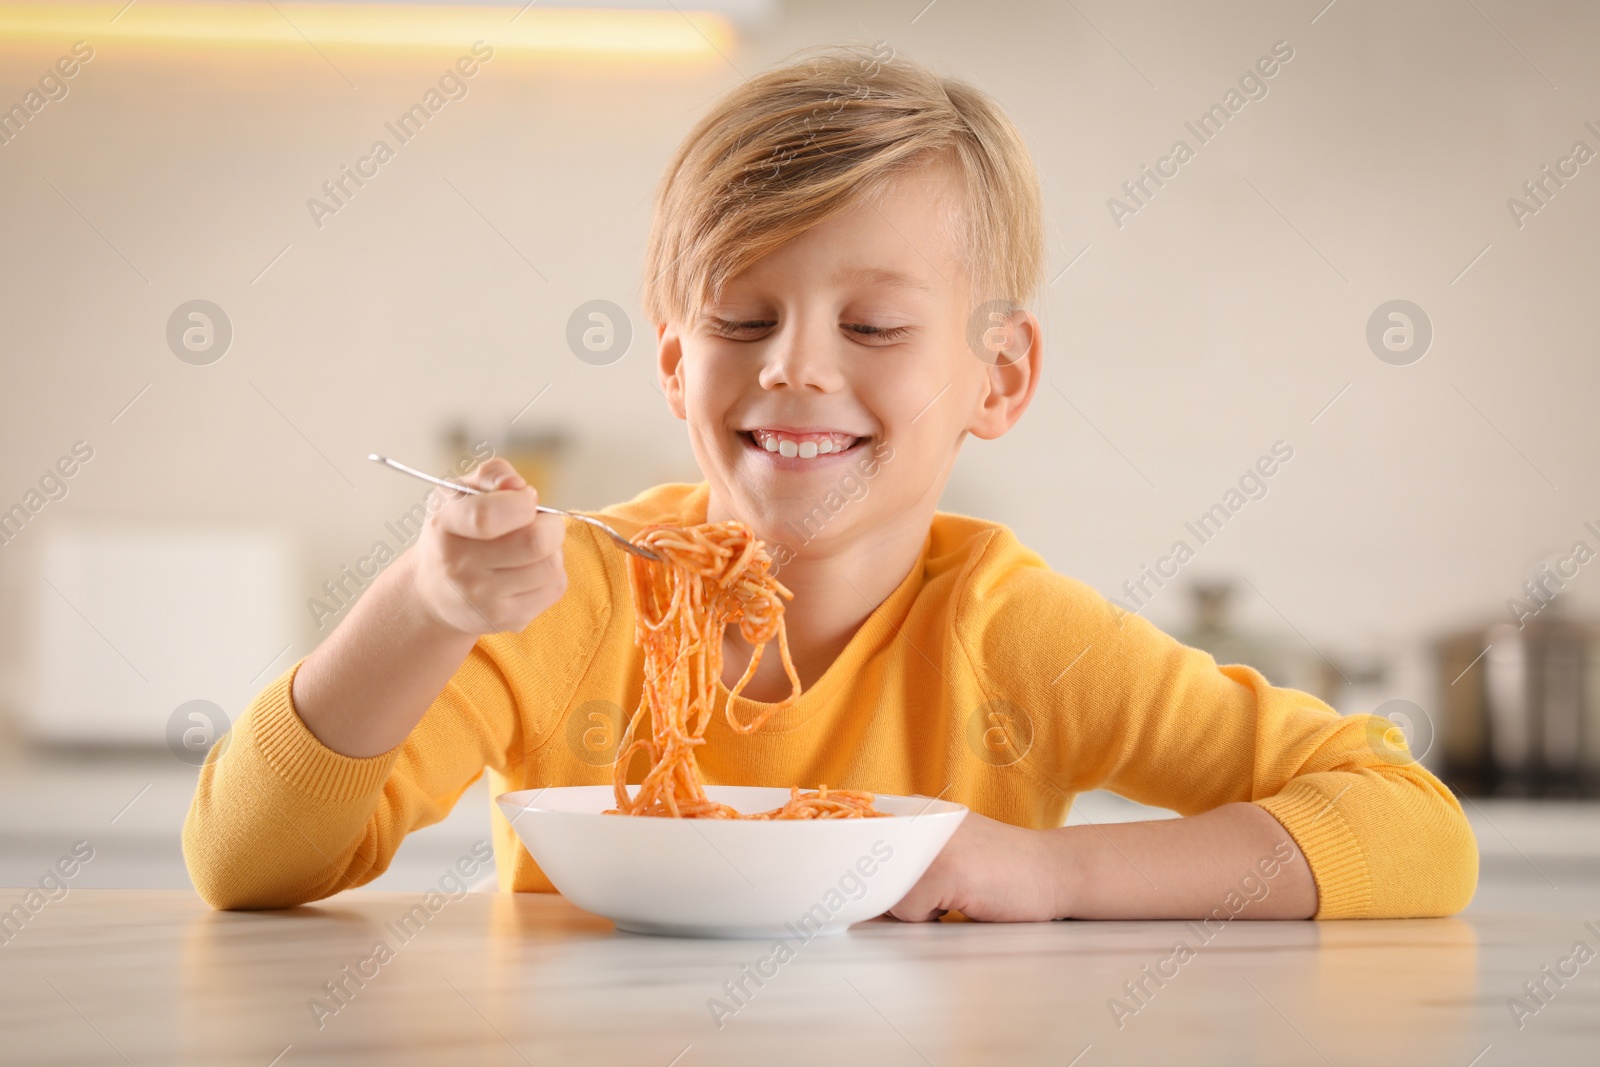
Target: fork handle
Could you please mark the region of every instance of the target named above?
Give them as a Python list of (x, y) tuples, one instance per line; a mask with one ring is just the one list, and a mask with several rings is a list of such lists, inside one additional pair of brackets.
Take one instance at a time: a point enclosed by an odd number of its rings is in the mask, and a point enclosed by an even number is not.
[[(647, 559), (659, 561), (660, 557), (656, 553), (631, 543), (602, 521), (589, 516), (540, 504), (536, 506), (537, 511), (548, 514), (559, 515), (588, 524), (604, 532), (623, 549)], [(440, 487), (470, 495), (483, 495), (485, 490), (452, 480), (439, 478), (389, 458), (374, 453), (369, 455), (369, 459)]]

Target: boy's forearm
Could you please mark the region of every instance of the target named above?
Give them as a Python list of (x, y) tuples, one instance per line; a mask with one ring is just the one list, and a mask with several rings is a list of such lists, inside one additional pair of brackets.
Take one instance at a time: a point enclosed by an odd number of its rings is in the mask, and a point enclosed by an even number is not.
[(344, 755), (361, 758), (382, 754), (403, 742), (469, 654), (477, 638), (443, 626), (425, 612), (417, 610), (408, 586), (415, 553), (407, 552), (385, 571), (360, 599), (330, 637), (309, 656), (294, 677), (292, 696), (296, 713), (323, 745)]
[(1317, 889), (1308, 865), (1290, 835), (1270, 813), (1251, 803), (1232, 803), (1192, 817), (1131, 823), (1078, 825), (1047, 832), (1056, 885), (1060, 888), (1057, 915), (1085, 919), (1199, 919), (1219, 908), (1241, 917), (1264, 919), (1306, 919), (1317, 912)]

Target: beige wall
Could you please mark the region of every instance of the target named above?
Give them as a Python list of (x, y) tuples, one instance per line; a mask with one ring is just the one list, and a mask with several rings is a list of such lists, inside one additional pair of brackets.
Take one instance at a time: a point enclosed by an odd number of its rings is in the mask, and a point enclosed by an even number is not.
[[(684, 434), (651, 385), (647, 326), (620, 363), (590, 367), (566, 351), (565, 319), (581, 301), (610, 298), (637, 314), (637, 273), (654, 181), (671, 147), (716, 93), (804, 44), (876, 38), (989, 89), (1023, 124), (1043, 174), (1050, 226), (1050, 277), (1090, 247), (1037, 303), (1048, 329), (1049, 371), (1031, 412), (1005, 440), (970, 445), (948, 489), (947, 506), (1007, 521), (1054, 566), (1114, 595), (1280, 438), (1295, 456), (1183, 574), (1245, 573), (1272, 605), (1251, 597), (1246, 618), (1265, 628), (1292, 626), (1329, 653), (1412, 648), (1439, 628), (1501, 616), (1530, 564), (1598, 526), (1595, 305), (1600, 162), (1590, 164), (1519, 230), (1505, 200), (1581, 138), (1598, 151), (1600, 9), (1584, 4), (1337, 3), (1312, 23), (1323, 3), (938, 3), (918, 17), (916, 3), (790, 3), (773, 23), (747, 31), (727, 62), (662, 66), (499, 56), (338, 214), (315, 229), (304, 202), (467, 47), (390, 59), (329, 51), (355, 90), (309, 49), (177, 59), (110, 43), (0, 156), (3, 389), (0, 394), (0, 507), (9, 507), (80, 438), (96, 455), (0, 555), (0, 668), (10, 709), (27, 699), (41, 548), (54, 530), (110, 526), (276, 528), (299, 545), (303, 600), (418, 496), (414, 486), (365, 462), (369, 450), (441, 465), (440, 431), (458, 419), (491, 436), (548, 384), (518, 426), (567, 429), (577, 443), (556, 502), (595, 506), (694, 471)], [(1295, 56), (1139, 213), (1115, 226), (1105, 202), (1185, 131), (1280, 39)], [(200, 296), (222, 305), (236, 329), (231, 351), (212, 367), (187, 366), (166, 350), (163, 329), (174, 306)], [(1380, 363), (1364, 341), (1368, 314), (1393, 297), (1421, 304), (1436, 330), (1431, 351), (1410, 367)], [(71, 42), (8, 41), (0, 102), (14, 101)], [(1160, 623), (1185, 618), (1181, 588), (1168, 587), (1150, 609)], [(1585, 572), (1566, 598), (1574, 607), (1600, 602), (1600, 580)]]

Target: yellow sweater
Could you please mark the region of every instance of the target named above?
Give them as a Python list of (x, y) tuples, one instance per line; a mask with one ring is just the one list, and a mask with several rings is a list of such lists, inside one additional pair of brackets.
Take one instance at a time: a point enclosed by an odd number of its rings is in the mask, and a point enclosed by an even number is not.
[[(1386, 721), (1363, 715), (1343, 717), (1310, 695), (1271, 686), (1254, 669), (1218, 665), (1207, 653), (1181, 645), (1138, 616), (1121, 613), (1086, 585), (1053, 572), (1003, 525), (939, 512), (914, 567), (813, 687), (753, 736), (738, 737), (717, 714), (697, 755), (707, 783), (858, 788), (893, 794), (941, 795), (997, 819), (1034, 829), (1060, 826), (1077, 792), (1100, 788), (1188, 815), (1240, 800), (1258, 803), (1286, 826), (1309, 862), (1321, 898), (1317, 918), (1422, 916), (1455, 913), (1470, 900), (1478, 877), (1476, 843), (1459, 803), (1436, 778), (1385, 743)], [(202, 897), (217, 907), (275, 907), (316, 900), (381, 875), (407, 832), (439, 821), (486, 768), (493, 791), (610, 782), (610, 768), (591, 751), (609, 741), (616, 715), (639, 702), (642, 674), (624, 558), (585, 523), (569, 523), (564, 552), (570, 585), (562, 599), (523, 631), (483, 637), (401, 747), (380, 756), (352, 759), (320, 745), (291, 706), (292, 667), (262, 691), (204, 766), (182, 838), (190, 874)], [(664, 485), (601, 513), (626, 535), (651, 522), (690, 524), (705, 521), (707, 487)], [(496, 808), (493, 844), (502, 890), (553, 890)], [(747, 721), (762, 705), (740, 699), (735, 711)]]

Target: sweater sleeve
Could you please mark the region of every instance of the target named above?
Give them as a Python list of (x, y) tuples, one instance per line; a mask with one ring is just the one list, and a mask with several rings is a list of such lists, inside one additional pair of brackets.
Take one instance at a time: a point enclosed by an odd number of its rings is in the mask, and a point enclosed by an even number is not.
[(324, 746), (301, 720), (292, 702), (292, 682), (299, 662), (263, 690), (206, 759), (183, 830), (183, 850), (191, 879), (204, 900), (219, 908), (272, 908), (309, 902), (367, 883), (385, 871), (407, 833), (442, 820), (465, 790), (489, 768), (511, 782), (523, 779), (531, 750), (542, 744), (562, 713), (610, 617), (612, 590), (597, 537), (584, 523), (570, 523), (563, 551), (569, 579), (567, 592), (522, 632), (482, 636), (404, 742), (390, 752), (367, 758), (347, 757)]
[(488, 639), (482, 638), (403, 744), (386, 753), (368, 758), (347, 757), (324, 746), (299, 719), (290, 691), (299, 662), (264, 689), (205, 762), (184, 827), (183, 848), (190, 876), (202, 898), (217, 908), (272, 908), (309, 902), (367, 883), (385, 871), (407, 832), (441, 821), (488, 765), (504, 771), (509, 755), (519, 751), (518, 722), (508, 683)]
[(988, 588), (994, 609), (982, 631), (980, 655), (996, 688), (1006, 692), (1036, 720), (1035, 769), (1067, 794), (1099, 788), (1188, 816), (1232, 802), (1254, 802), (1279, 820), (1306, 857), (1318, 889), (1318, 918), (1447, 916), (1464, 908), (1476, 890), (1478, 847), (1460, 804), (1445, 785), (1416, 761), (1392, 722), (1369, 714), (1342, 715), (1310, 694), (1275, 686), (1247, 666), (1219, 666), (1209, 653), (1183, 645), (1139, 616), (1116, 609), (1088, 586), (1048, 571), (1041, 563), (1000, 569)]

